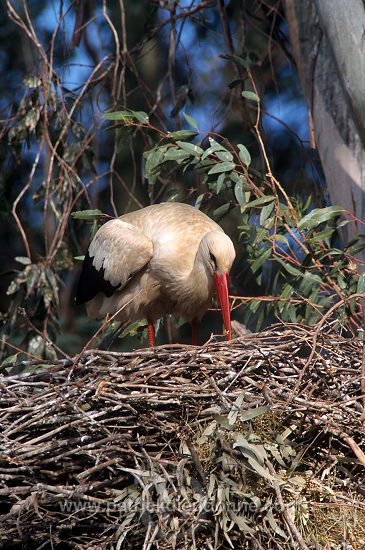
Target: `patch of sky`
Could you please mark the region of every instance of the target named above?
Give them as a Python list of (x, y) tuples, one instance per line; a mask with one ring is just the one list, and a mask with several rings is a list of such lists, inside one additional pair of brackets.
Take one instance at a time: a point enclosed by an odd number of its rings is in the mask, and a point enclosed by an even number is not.
[[(71, 43), (75, 22), (76, 9), (69, 9), (69, 4), (62, 3), (63, 7), (63, 22), (60, 28), (58, 36), (58, 42), (67, 52), (71, 56), (68, 64), (61, 61), (60, 66), (54, 67), (62, 80), (62, 85), (71, 90), (77, 89), (86, 82), (94, 68), (94, 63), (87, 51), (82, 40), (77, 48), (71, 49)], [(87, 32), (89, 40), (93, 45), (97, 45), (99, 49), (99, 58), (109, 55), (110, 51), (102, 45), (110, 43), (111, 31), (104, 25), (100, 24), (101, 10), (96, 16), (95, 20), (88, 24), (84, 32)], [(37, 26), (49, 35), (53, 34), (59, 22), (60, 6), (60, 1), (55, 1), (47, 4), (45, 8), (36, 18)]]
[[(212, 26), (216, 13), (212, 10), (204, 10), (204, 33), (198, 32), (201, 28), (197, 22), (189, 18), (177, 24), (177, 34), (180, 38), (179, 46), (176, 59), (178, 64), (182, 67), (186, 66), (185, 82), (181, 82), (181, 84), (189, 83), (196, 101), (188, 101), (184, 110), (198, 122), (199, 131), (208, 132), (214, 127), (219, 130), (219, 105), (220, 97), (217, 96), (216, 90), (223, 90), (226, 86), (224, 79), (224, 67), (226, 62), (218, 56), (225, 52), (222, 33), (216, 31)], [(190, 8), (193, 3), (182, 1), (179, 11)], [(160, 9), (158, 15), (161, 21), (166, 18), (166, 10)], [(168, 47), (169, 34), (163, 31), (162, 38)], [(183, 121), (184, 128), (188, 129), (189, 125)], [(199, 90), (199, 94), (194, 94), (194, 90)], [(202, 99), (197, 102), (197, 96)], [(172, 108), (171, 104), (168, 110)]]
[(297, 74), (293, 74), (293, 68), (287, 63), (278, 73), (276, 79), (277, 87), (276, 91), (272, 90), (265, 94), (264, 103), (264, 111), (262, 117), (262, 122), (266, 133), (276, 138), (284, 133), (288, 131), (284, 125), (303, 142), (309, 142), (308, 117), (308, 109), (299, 86), (298, 78)]

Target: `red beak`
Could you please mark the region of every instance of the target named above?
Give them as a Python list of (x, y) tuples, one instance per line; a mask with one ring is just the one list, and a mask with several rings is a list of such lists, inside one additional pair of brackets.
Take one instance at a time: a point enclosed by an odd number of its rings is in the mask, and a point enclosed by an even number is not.
[(217, 294), (223, 318), (224, 325), (227, 335), (227, 341), (232, 339), (231, 325), (230, 316), (229, 297), (228, 292), (228, 274), (226, 273), (219, 275), (215, 272), (214, 277)]

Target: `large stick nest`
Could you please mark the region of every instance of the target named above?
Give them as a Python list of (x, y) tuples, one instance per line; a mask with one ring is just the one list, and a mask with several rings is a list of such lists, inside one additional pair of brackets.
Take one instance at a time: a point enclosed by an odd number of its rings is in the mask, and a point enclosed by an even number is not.
[(302, 327), (278, 328), (227, 343), (210, 343), (201, 348), (172, 346), (121, 354), (90, 349), (73, 362), (59, 361), (45, 365), (25, 364), (17, 375), (9, 365), (0, 378), (0, 541), (5, 548), (88, 548), (173, 549), (258, 548), (265, 549), (322, 548), (365, 547), (365, 443), (363, 398), (361, 390), (362, 342), (345, 340), (336, 334), (316, 334)]

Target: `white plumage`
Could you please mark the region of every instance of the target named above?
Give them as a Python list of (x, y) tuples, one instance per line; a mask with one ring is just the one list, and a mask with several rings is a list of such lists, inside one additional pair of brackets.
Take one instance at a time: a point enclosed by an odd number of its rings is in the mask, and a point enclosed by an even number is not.
[(182, 317), (188, 321), (198, 321), (211, 305), (217, 288), (227, 333), (230, 339), (230, 327), (228, 305), (227, 277), (235, 256), (232, 241), (214, 221), (197, 209), (181, 203), (162, 203), (139, 210), (109, 221), (99, 229), (91, 243), (84, 262), (77, 295), (77, 303), (85, 302), (89, 317), (101, 319), (120, 310), (116, 317), (122, 321), (146, 318), (150, 325), (163, 315), (171, 313)]

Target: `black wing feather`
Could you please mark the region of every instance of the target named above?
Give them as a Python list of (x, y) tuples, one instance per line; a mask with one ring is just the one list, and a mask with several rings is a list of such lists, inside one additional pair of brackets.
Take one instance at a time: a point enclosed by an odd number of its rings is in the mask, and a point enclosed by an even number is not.
[(90, 300), (95, 297), (97, 293), (102, 292), (107, 297), (111, 297), (121, 285), (114, 286), (104, 278), (104, 268), (97, 270), (93, 264), (93, 258), (90, 257), (89, 252), (87, 252), (84, 259), (76, 295), (76, 304), (80, 305)]

